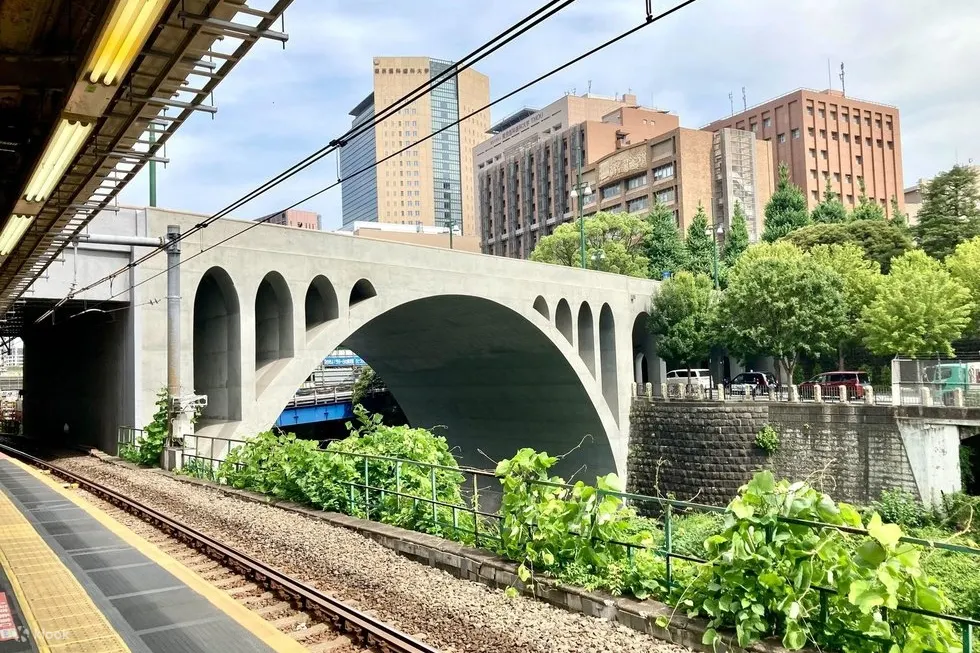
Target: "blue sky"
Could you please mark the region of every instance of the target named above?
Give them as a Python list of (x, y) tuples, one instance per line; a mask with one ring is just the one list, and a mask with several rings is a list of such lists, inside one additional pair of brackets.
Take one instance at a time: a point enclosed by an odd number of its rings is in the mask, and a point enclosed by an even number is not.
[[(740, 108), (743, 85), (750, 106), (800, 87), (827, 88), (827, 58), (836, 70), (845, 62), (847, 95), (899, 106), (901, 113), (905, 185), (971, 158), (980, 163), (980, 131), (974, 123), (980, 103), (980, 3), (975, 0), (892, 0), (702, 0), (493, 109), (494, 121), (524, 105), (543, 106), (569, 91), (584, 93), (591, 79), (593, 93), (611, 95), (631, 90), (644, 105), (667, 109), (679, 115), (683, 126), (697, 128), (730, 112), (729, 92)], [(158, 205), (211, 214), (350, 128), (349, 112), (371, 89), (372, 55), (416, 55), (452, 59), (462, 56), (542, 3), (523, 0), (294, 0), (284, 26), (290, 37), (285, 49), (277, 42), (260, 42), (216, 91), (217, 116), (195, 115), (168, 144), (169, 166), (158, 173)], [(491, 97), (495, 98), (644, 19), (644, 0), (579, 0), (570, 7), (475, 67), (491, 78)], [(278, 210), (336, 180), (336, 163), (333, 155), (236, 212), (235, 217), (252, 218)], [(302, 206), (323, 214), (324, 229), (340, 226), (340, 188)], [(120, 196), (124, 204), (145, 205), (148, 195), (145, 169)], [(672, 4), (653, 0), (658, 11)], [(252, 0), (252, 6), (268, 5), (270, 0)]]

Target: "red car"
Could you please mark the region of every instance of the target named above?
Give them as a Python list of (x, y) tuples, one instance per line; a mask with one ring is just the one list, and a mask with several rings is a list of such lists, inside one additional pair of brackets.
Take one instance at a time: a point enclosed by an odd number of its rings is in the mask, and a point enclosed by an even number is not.
[(820, 385), (822, 397), (826, 399), (835, 399), (840, 397), (840, 387), (847, 387), (847, 399), (862, 399), (864, 395), (864, 387), (871, 384), (868, 373), (860, 371), (835, 371), (820, 374), (800, 385), (800, 394), (808, 398), (813, 396), (813, 387)]

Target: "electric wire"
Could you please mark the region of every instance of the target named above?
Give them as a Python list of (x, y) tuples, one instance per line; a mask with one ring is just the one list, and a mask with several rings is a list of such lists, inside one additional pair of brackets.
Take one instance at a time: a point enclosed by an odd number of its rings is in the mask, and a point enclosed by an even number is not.
[[(463, 57), (445, 70), (409, 92), (384, 109), (371, 120), (354, 126), (342, 135), (275, 176), (229, 205), (182, 233), (176, 238), (155, 248), (117, 270), (82, 288), (74, 291), (58, 302), (55, 309), (73, 297), (109, 281), (110, 279), (136, 267), (165, 250), (170, 244), (181, 241), (265, 193), (346, 145), (350, 140), (372, 129), (404, 108), (424, 97), (447, 80), (466, 70), (569, 6), (577, 0), (551, 0), (533, 12)], [(275, 213), (265, 219), (271, 218)]]
[[(684, 0), (675, 6), (656, 15), (648, 14), (645, 21), (609, 39), (572, 59), (520, 86), (480, 108), (399, 150), (324, 187), (281, 210), (286, 211), (296, 207), (336, 187), (342, 183), (362, 174), (451, 128), (535, 85), (548, 78), (617, 43), (692, 4), (698, 0)], [(169, 266), (158, 272), (117, 292), (100, 303), (105, 303), (119, 296), (167, 273), (170, 269), (195, 258), (263, 224), (264, 220), (250, 222), (243, 228), (203, 248), (199, 251), (187, 257), (183, 257), (180, 264)]]

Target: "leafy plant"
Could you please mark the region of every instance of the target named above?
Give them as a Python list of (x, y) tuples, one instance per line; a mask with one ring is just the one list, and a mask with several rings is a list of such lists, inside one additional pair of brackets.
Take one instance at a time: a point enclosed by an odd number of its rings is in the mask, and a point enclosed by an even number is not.
[[(867, 523), (867, 534), (856, 547), (841, 530), (830, 528), (816, 529), (786, 520), (815, 521), (848, 528), (865, 528), (859, 512), (848, 504), (838, 503), (803, 483), (776, 482), (770, 471), (758, 473), (729, 505), (723, 532), (706, 540), (710, 558), (708, 566), (689, 588), (692, 615), (704, 615), (710, 620), (703, 641), (711, 646), (721, 643), (719, 628), (734, 628), (739, 647), (773, 635), (781, 636), (784, 647), (794, 650), (813, 645), (847, 651), (879, 651), (876, 639), (893, 641), (892, 651), (954, 650), (959, 643), (950, 623), (899, 609), (899, 605), (938, 612), (950, 605), (941, 589), (921, 569), (918, 548), (900, 543), (901, 527), (884, 523), (876, 512)], [(825, 610), (821, 610), (820, 591), (826, 591)]]
[(778, 431), (772, 426), (767, 424), (756, 434), (755, 441), (757, 446), (771, 456), (778, 452), (781, 443)]
[(165, 387), (158, 392), (155, 404), (156, 409), (151, 422), (145, 426), (142, 436), (132, 444), (123, 446), (119, 452), (119, 456), (125, 460), (143, 466), (158, 466), (169, 432), (169, 415), (170, 395)]
[(196, 457), (190, 457), (185, 459), (181, 468), (175, 471), (177, 474), (206, 480), (214, 481), (218, 481), (218, 473), (211, 461)]
[(895, 488), (882, 491), (879, 500), (873, 503), (873, 510), (878, 512), (884, 521), (896, 524), (908, 528), (922, 527), (930, 521), (928, 511), (914, 494), (903, 489)]

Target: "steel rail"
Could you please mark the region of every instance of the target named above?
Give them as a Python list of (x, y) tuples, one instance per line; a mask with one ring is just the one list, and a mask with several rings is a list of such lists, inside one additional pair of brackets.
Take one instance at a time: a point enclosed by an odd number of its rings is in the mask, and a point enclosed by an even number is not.
[(246, 554), (220, 542), (160, 512), (105, 486), (37, 457), (4, 444), (0, 444), (0, 451), (37, 467), (48, 470), (53, 474), (101, 497), (200, 550), (228, 567), (289, 598), (294, 605), (322, 621), (332, 624), (338, 632), (352, 637), (362, 646), (378, 649), (384, 653), (438, 653), (438, 650), (420, 642), (385, 623), (369, 616), (309, 586)]

